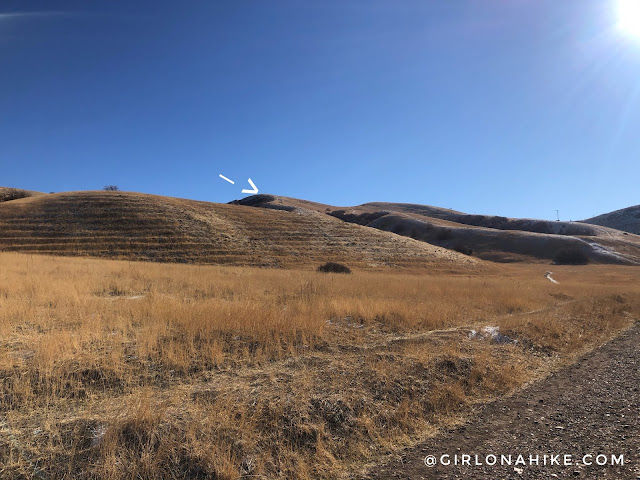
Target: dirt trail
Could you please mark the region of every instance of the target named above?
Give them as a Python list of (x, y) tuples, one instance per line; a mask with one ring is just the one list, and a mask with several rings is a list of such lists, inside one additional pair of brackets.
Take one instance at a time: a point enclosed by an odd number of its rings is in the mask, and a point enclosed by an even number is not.
[[(607, 344), (583, 357), (575, 364), (562, 370), (510, 397), (479, 408), (470, 424), (443, 433), (406, 452), (401, 458), (371, 472), (365, 480), (404, 479), (549, 479), (555, 478), (640, 480), (640, 322), (635, 326)], [(596, 466), (596, 457), (600, 453), (608, 457), (624, 455), (624, 465)], [(445, 454), (450, 455), (452, 465), (425, 466), (425, 457), (432, 454), (438, 459)], [(471, 454), (471, 466), (453, 465), (453, 460), (455, 455)], [(559, 455), (560, 465), (544, 465), (544, 455)], [(494, 453), (498, 457), (496, 466), (486, 466), (486, 456)], [(513, 465), (500, 465), (500, 455), (512, 455)], [(539, 465), (529, 465), (529, 455), (539, 456)], [(526, 465), (515, 465), (518, 454), (523, 454)], [(571, 465), (564, 465), (564, 454), (571, 455)], [(475, 454), (483, 465), (475, 467)], [(585, 459), (591, 466), (584, 464), (583, 457), (588, 454), (594, 455)]]

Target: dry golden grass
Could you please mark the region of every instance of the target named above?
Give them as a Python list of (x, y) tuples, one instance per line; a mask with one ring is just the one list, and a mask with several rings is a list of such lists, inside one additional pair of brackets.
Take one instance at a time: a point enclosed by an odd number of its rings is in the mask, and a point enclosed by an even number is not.
[[(544, 267), (534, 265), (497, 268), (470, 275), (385, 272), (356, 272), (352, 275), (323, 274), (309, 271), (159, 264), (34, 256), (0, 253), (0, 478), (285, 478), (289, 479), (340, 478), (464, 416), (470, 404), (507, 393), (606, 340), (633, 322), (640, 311), (640, 269), (629, 267), (556, 267), (557, 286), (543, 277)], [(498, 343), (469, 337), (470, 330), (494, 325), (518, 343)]]
[(6, 187), (0, 187), (0, 203), (13, 200), (30, 197), (44, 195), (46, 194), (38, 192), (14, 188)]
[(392, 267), (430, 267), (459, 271), (471, 268), (478, 263), (475, 259), (420, 241), (344, 222), (330, 216), (309, 211), (293, 212), (205, 202), (128, 192), (89, 191), (52, 194), (0, 203), (0, 251), (78, 256), (88, 256), (200, 264), (278, 267), (300, 267), (312, 262), (336, 261), (370, 269)]
[[(485, 215), (471, 215), (447, 209), (425, 205), (398, 203), (377, 202), (348, 207), (339, 207), (293, 198), (260, 194), (236, 201), (237, 204), (302, 211), (311, 211), (329, 215), (350, 222), (420, 240), (430, 244), (464, 252), (473, 251), (473, 257), (500, 262), (552, 263), (560, 251), (567, 249), (583, 252), (594, 263), (640, 265), (640, 236), (608, 228), (577, 222), (561, 222), (526, 219), (511, 219), (504, 217)], [(603, 254), (603, 249), (608, 250), (610, 254)]]

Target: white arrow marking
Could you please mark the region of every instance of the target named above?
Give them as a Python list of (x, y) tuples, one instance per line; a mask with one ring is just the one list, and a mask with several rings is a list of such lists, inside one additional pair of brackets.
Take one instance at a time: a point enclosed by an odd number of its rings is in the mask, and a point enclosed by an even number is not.
[(221, 174), (218, 176), (223, 179), (232, 184), (236, 183), (235, 182), (226, 177)]
[(242, 193), (256, 194), (258, 193), (258, 189), (252, 180), (249, 177), (248, 181), (251, 186), (252, 188), (253, 186), (253, 190), (244, 189), (243, 188)]

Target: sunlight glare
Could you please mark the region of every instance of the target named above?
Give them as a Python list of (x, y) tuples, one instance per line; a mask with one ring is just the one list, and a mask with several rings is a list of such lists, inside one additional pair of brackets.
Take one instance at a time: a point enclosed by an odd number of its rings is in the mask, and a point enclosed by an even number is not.
[(640, 0), (618, 0), (617, 4), (618, 10), (618, 26), (620, 30), (626, 33), (640, 38)]

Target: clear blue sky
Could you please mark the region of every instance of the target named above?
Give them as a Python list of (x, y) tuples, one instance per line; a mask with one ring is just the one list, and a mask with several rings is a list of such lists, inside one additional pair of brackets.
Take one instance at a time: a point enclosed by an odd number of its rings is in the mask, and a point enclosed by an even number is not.
[[(47, 191), (87, 190), (114, 183), (124, 190), (224, 202), (240, 198), (250, 176), (262, 192), (298, 197), (338, 205), (350, 205), (373, 201), (413, 202), (453, 208), (466, 212), (553, 219), (558, 208), (563, 219), (578, 219), (640, 203), (640, 39), (618, 28), (617, 0), (394, 0), (144, 1), (126, 0), (41, 1), (3, 0), (0, 4), (0, 185)], [(217, 177), (221, 173), (237, 182), (234, 186)]]

